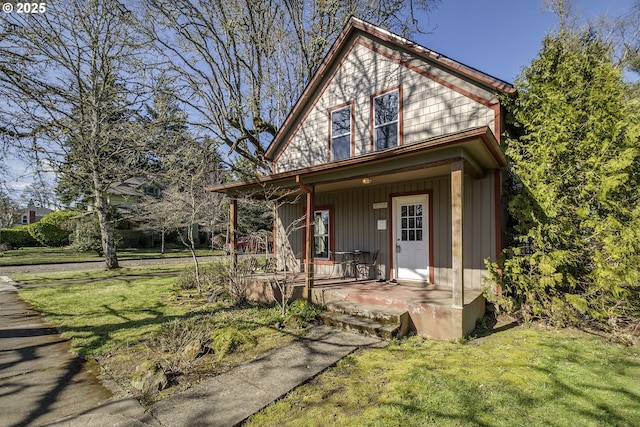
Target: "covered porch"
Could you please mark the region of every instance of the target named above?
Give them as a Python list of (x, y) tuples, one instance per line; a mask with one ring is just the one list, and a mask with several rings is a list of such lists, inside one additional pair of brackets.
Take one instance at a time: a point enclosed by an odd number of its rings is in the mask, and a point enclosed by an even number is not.
[[(349, 278), (331, 277), (317, 274), (310, 293), (312, 302), (331, 310), (358, 317), (369, 318), (374, 320), (391, 316), (397, 317), (398, 329), (394, 336), (402, 336), (413, 334), (435, 339), (457, 339), (469, 334), (475, 327), (476, 321), (485, 314), (485, 300), (480, 289), (464, 289), (465, 303), (463, 308), (453, 308), (451, 302), (452, 289), (448, 287), (440, 287), (433, 285), (419, 287), (375, 280), (356, 280)], [(271, 303), (272, 294), (267, 288), (270, 284), (268, 275), (254, 274), (251, 281), (250, 298)], [(293, 278), (294, 293), (293, 298), (303, 298), (307, 275), (300, 273)]]
[[(479, 127), (409, 145), (307, 168), (269, 175), (248, 181), (219, 185), (209, 190), (225, 193), (232, 198), (230, 210), (232, 237), (237, 237), (237, 198), (249, 194), (253, 197), (280, 195), (295, 201), (278, 208), (274, 225), (275, 253), (280, 268), (297, 274), (295, 283), (301, 297), (329, 307), (337, 301), (406, 309), (409, 319), (406, 330), (437, 339), (458, 339), (469, 333), (484, 313), (485, 302), (481, 292), (485, 258), (495, 258), (501, 247), (500, 193), (501, 185), (500, 169), (507, 162), (491, 130), (487, 127)], [(357, 281), (352, 278), (343, 279), (336, 272), (340, 253), (379, 254), (371, 268), (372, 274)], [(287, 233), (288, 226), (298, 220), (300, 225), (295, 232)], [(237, 254), (231, 252), (232, 262), (237, 263)]]

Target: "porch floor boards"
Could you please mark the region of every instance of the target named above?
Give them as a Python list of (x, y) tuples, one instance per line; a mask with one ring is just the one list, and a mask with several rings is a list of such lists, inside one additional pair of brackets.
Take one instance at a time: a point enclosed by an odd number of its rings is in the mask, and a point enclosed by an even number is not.
[[(332, 301), (327, 301), (327, 296), (331, 300), (352, 300), (373, 305), (392, 306), (400, 308), (405, 308), (417, 304), (427, 304), (447, 307), (452, 306), (452, 291), (451, 287), (429, 285), (423, 286), (416, 286), (373, 280), (356, 280), (351, 277), (344, 278), (320, 275), (315, 275), (313, 290), (314, 302), (324, 304)], [(465, 306), (483, 294), (481, 289), (464, 288)], [(296, 287), (304, 287), (305, 279), (304, 273), (295, 274), (293, 281)], [(321, 299), (316, 301), (316, 297)]]

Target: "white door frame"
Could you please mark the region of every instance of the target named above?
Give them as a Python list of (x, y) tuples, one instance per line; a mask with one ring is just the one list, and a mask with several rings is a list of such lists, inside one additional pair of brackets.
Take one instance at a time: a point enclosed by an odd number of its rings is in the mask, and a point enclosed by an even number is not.
[[(391, 195), (391, 211), (390, 244), (392, 264), (391, 274), (394, 280), (423, 282), (433, 283), (433, 278), (431, 229), (432, 213), (431, 205), (432, 201), (432, 192), (426, 192), (397, 195)], [(404, 204), (411, 204), (414, 203), (422, 203), (422, 244), (416, 246), (416, 241), (403, 241), (400, 232), (401, 221), (400, 206)], [(399, 257), (404, 245), (405, 254), (411, 254), (409, 258)], [(402, 262), (412, 263), (410, 269), (403, 269)]]

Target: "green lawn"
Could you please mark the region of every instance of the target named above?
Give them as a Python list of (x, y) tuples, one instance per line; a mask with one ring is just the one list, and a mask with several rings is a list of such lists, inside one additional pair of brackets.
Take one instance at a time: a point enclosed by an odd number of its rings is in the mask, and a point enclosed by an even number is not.
[[(134, 344), (158, 329), (165, 322), (185, 316), (199, 306), (194, 304), (176, 304), (171, 297), (176, 295), (175, 284), (176, 276), (153, 276), (154, 273), (168, 272), (172, 270), (155, 268), (124, 269), (117, 271), (94, 271), (20, 275), (13, 276), (15, 280), (22, 284), (29, 285), (40, 283), (60, 283), (72, 280), (92, 280), (87, 283), (53, 286), (19, 290), (21, 297), (33, 304), (50, 322), (59, 327), (65, 337), (71, 339), (73, 350), (80, 354), (99, 354)], [(122, 278), (109, 278), (116, 274)]]
[(573, 331), (549, 331), (538, 328), (518, 326), (465, 344), (431, 341), (414, 338), (391, 344), (388, 348), (360, 351), (344, 359), (336, 366), (253, 417), (247, 426), (321, 426), (330, 425), (353, 426), (640, 426), (640, 349), (622, 347), (608, 343), (599, 338)]
[[(547, 330), (534, 326), (504, 327), (483, 338), (473, 339), (464, 344), (426, 340), (416, 337), (393, 342), (387, 348), (360, 350), (278, 402), (252, 417), (249, 426), (323, 426), (327, 425), (372, 426), (639, 426), (640, 419), (640, 348), (619, 346), (585, 333), (571, 330)], [(275, 307), (252, 305), (236, 309), (208, 302), (194, 292), (176, 289), (174, 276), (155, 276), (171, 272), (176, 266), (123, 269), (117, 272), (92, 271), (15, 276), (22, 284), (59, 283), (55, 286), (21, 290), (20, 294), (34, 305), (70, 339), (76, 353), (97, 357), (105, 370), (125, 388), (136, 365), (153, 354), (165, 359), (178, 352), (169, 340), (188, 336), (184, 330), (166, 326), (173, 324), (201, 328), (208, 334), (217, 329), (230, 327), (250, 332), (256, 340), (255, 344), (243, 347), (221, 359), (212, 354), (201, 357), (184, 369), (176, 386), (150, 399), (159, 399), (204, 377), (214, 375), (290, 341), (293, 337), (272, 327), (278, 316)], [(64, 284), (76, 278), (89, 281), (81, 284)]]
[[(234, 308), (226, 299), (207, 301), (207, 294), (200, 295), (194, 290), (185, 290), (176, 286), (177, 273), (187, 265), (172, 265), (163, 266), (124, 268), (117, 271), (85, 271), (14, 275), (13, 279), (23, 286), (52, 285), (19, 289), (20, 296), (32, 304), (71, 341), (73, 351), (82, 356), (96, 359), (108, 376), (146, 403), (166, 397), (207, 377), (213, 376), (291, 342), (300, 331), (281, 331), (273, 326), (281, 320), (278, 307), (256, 303)], [(151, 395), (138, 395), (138, 390), (132, 390), (130, 380), (137, 366), (149, 358), (171, 373), (171, 387)], [(182, 355), (185, 348), (195, 338), (216, 351), (206, 349), (196, 360), (184, 360)], [(214, 332), (220, 332), (224, 339), (232, 340), (217, 347), (213, 338)]]
[(150, 266), (138, 267), (124, 267), (114, 270), (103, 270), (99, 269), (57, 272), (11, 274), (12, 279), (23, 285), (64, 284), (85, 283), (89, 281), (104, 281), (110, 278), (116, 278), (121, 277), (125, 280), (135, 277), (146, 276), (161, 276), (171, 274), (175, 276), (193, 265), (191, 259), (185, 259), (183, 263), (159, 264)]
[[(66, 263), (101, 261), (104, 259), (93, 252), (80, 252), (67, 248), (28, 247), (19, 249), (4, 251), (0, 257), (0, 266), (34, 265), (39, 264)], [(159, 258), (191, 257), (190, 251), (184, 249), (176, 249), (166, 250), (165, 254), (161, 254), (159, 249), (119, 249), (117, 253), (119, 260), (125, 260)], [(220, 250), (214, 251), (207, 249), (198, 249), (195, 253), (199, 256), (224, 255), (224, 251)]]

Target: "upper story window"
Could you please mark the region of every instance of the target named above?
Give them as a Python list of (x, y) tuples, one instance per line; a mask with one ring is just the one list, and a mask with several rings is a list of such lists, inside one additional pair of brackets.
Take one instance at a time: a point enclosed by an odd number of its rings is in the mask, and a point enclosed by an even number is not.
[(338, 160), (347, 158), (351, 156), (352, 126), (352, 105), (347, 105), (347, 106), (334, 110), (330, 112), (331, 122), (330, 149), (329, 160)]
[(373, 134), (375, 151), (379, 151), (398, 146), (399, 144), (399, 89), (395, 89), (374, 97), (372, 102), (374, 127)]
[(148, 186), (150, 187), (145, 187), (145, 192), (146, 194), (155, 196), (159, 195), (159, 190), (155, 187)]

